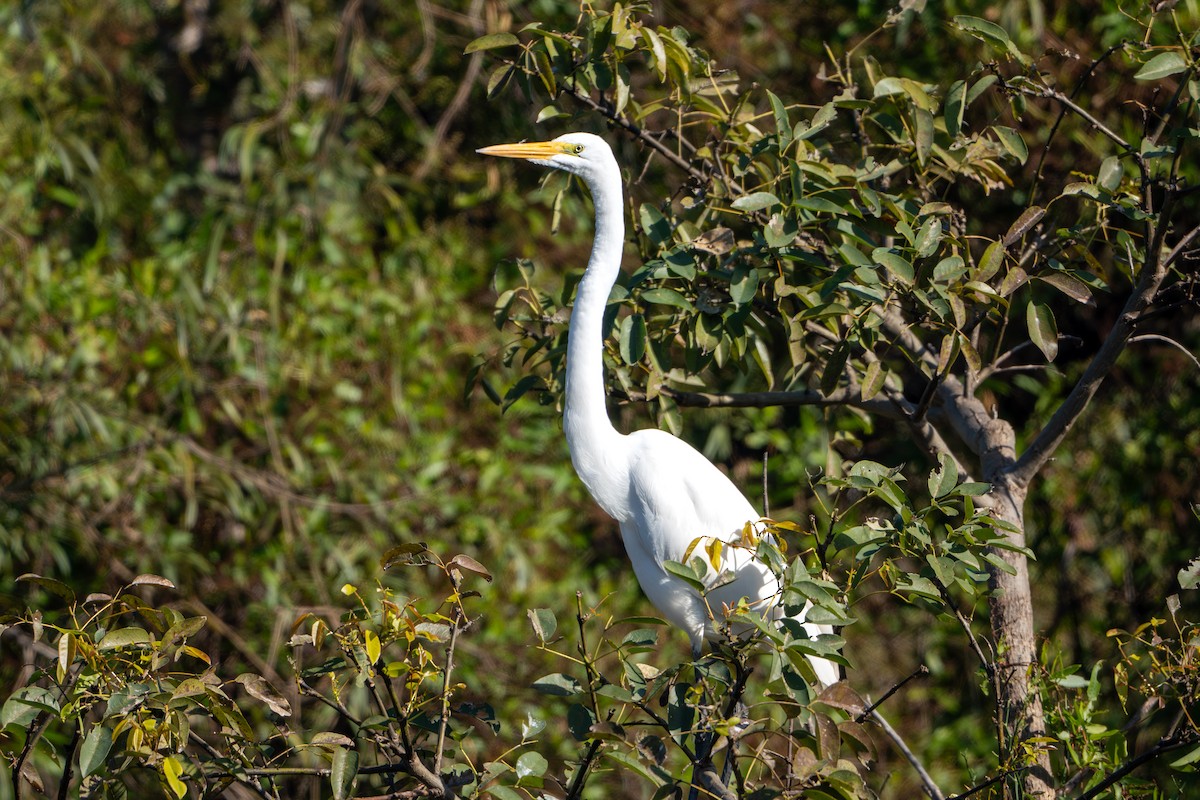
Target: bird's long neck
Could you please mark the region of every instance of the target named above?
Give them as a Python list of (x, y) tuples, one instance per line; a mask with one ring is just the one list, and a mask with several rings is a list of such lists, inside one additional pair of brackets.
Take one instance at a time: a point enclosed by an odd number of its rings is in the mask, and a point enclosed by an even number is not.
[(619, 172), (614, 169), (611, 174), (588, 182), (595, 208), (595, 236), (588, 266), (578, 288), (568, 334), (566, 393), (564, 412), (564, 429), (576, 471), (596, 501), (612, 516), (625, 491), (622, 472), (625, 462), (619, 456), (623, 438), (611, 424), (607, 411), (603, 372), (603, 323), (608, 297), (619, 274), (624, 235), (624, 225)]

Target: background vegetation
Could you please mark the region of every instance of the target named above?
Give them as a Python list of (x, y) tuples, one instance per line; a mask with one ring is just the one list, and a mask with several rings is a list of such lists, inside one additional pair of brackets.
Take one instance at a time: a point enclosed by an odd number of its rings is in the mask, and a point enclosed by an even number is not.
[[(669, 672), (687, 653), (683, 637), (639, 619), (608, 630), (606, 623), (651, 612), (630, 578), (618, 536), (572, 476), (555, 409), (565, 312), (590, 240), (586, 197), (528, 169), (483, 161), (474, 147), (586, 128), (607, 135), (626, 167), (635, 223), (626, 270), (668, 254), (688, 231), (711, 228), (695, 151), (681, 164), (666, 157), (689, 141), (732, 164), (780, 131), (775, 95), (791, 123), (805, 124), (852, 84), (902, 129), (920, 105), (908, 83), (879, 92), (882, 77), (928, 85), (940, 104), (956, 81), (1024, 72), (1018, 54), (1121, 138), (1140, 141), (1173, 92), (1187, 99), (1176, 118), (1192, 158), (1165, 159), (1181, 193), (1169, 246), (1200, 224), (1195, 187), (1197, 5), (1187, 0), (1153, 12), (1116, 5), (861, 4), (821, 10), (766, 3), (664, 3), (631, 9), (560, 2), (26, 3), (0, 10), (0, 582), (5, 798), (38, 786), (60, 793), (321, 797), (432, 791), (433, 777), (468, 791), (649, 796), (687, 771), (643, 737), (577, 781), (595, 742), (632, 741), (624, 732), (590, 727), (639, 698), (593, 694), (586, 724), (568, 714), (594, 675), (571, 661), (579, 637), (685, 682), (704, 679)], [(1195, 731), (1197, 598), (1181, 572), (1196, 555), (1200, 413), (1194, 253), (1176, 263), (1152, 338), (1132, 344), (1030, 490), (1025, 516), (1048, 720), (1065, 797), (1085, 791), (1181, 729)], [(759, 497), (766, 451), (770, 513), (811, 533), (828, 527), (831, 485), (809, 485), (816, 473), (847, 480), (854, 462), (902, 466), (918, 508), (933, 461), (909, 427), (866, 412), (813, 406), (698, 410), (654, 389), (654, 344), (682, 341), (674, 390), (838, 389), (822, 375), (829, 347), (783, 362), (792, 351), (717, 350), (722, 331), (689, 329), (686, 305), (630, 298), (612, 337), (621, 424), (670, 426), (728, 468), (750, 497)], [(860, 704), (928, 666), (880, 709), (947, 793), (979, 785), (1008, 764), (994, 737), (995, 699), (956, 618), (877, 580), (844, 597), (858, 622), (844, 629), (851, 689), (817, 714), (839, 722), (847, 760), (874, 761), (865, 785), (885, 796), (912, 797), (922, 782), (877, 728), (855, 740)], [(1096, 126), (1049, 103), (992, 90), (962, 117), (973, 132), (996, 126), (995, 171), (945, 178), (940, 200), (971, 209), (971, 236), (1001, 239), (1028, 205), (1049, 206), (1072, 182), (1139, 197), (1129, 160), (1111, 187), (1101, 167), (1118, 150)], [(1028, 446), (1119, 318), (1134, 272), (1121, 273), (1119, 253), (1087, 269), (1113, 291), (1042, 285), (1037, 301), (1052, 310), (1057, 358), (1018, 358), (981, 391)], [(1194, 790), (1195, 740), (1123, 778), (1125, 795), (1174, 797)], [(828, 797), (866, 792), (824, 741), (800, 730), (784, 772), (803, 773), (806, 746)], [(783, 212), (813, 253), (835, 244), (836, 214), (820, 206)], [(749, 241), (775, 209), (717, 194), (724, 224)], [(929, 153), (952, 138), (939, 105), (937, 135), (922, 159), (917, 138), (893, 144), (912, 175), (927, 175)], [(718, 288), (738, 306), (774, 299), (767, 279), (742, 275)], [(680, 269), (640, 288), (670, 289), (695, 311), (703, 286)], [(985, 585), (973, 579), (958, 598), (980, 636), (987, 631)], [(857, 145), (850, 114), (842, 111), (819, 158)], [(562, 69), (562, 59), (623, 58), (615, 77)], [(1053, 231), (1101, 219), (1085, 197), (1054, 218)], [(634, 40), (596, 42), (610, 13), (627, 14)], [(1008, 40), (974, 36), (953, 18), (968, 14), (1000, 25)], [(690, 746), (674, 717), (660, 731), (664, 749)], [(833, 557), (830, 576), (846, 590), (852, 557)], [(723, 128), (703, 102), (741, 104)], [(1171, 52), (1175, 62), (1136, 80), (1154, 57)], [(539, 317), (523, 314), (513, 297), (542, 300)], [(869, 499), (847, 529), (886, 506)], [(981, 792), (1020, 791), (1011, 779)]]

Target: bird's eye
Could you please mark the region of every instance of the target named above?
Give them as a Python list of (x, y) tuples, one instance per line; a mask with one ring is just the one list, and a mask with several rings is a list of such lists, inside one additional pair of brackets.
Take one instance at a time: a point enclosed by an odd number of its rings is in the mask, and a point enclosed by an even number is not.
[(577, 155), (581, 154), (585, 150), (584, 145), (580, 144), (576, 144), (573, 148), (573, 152)]

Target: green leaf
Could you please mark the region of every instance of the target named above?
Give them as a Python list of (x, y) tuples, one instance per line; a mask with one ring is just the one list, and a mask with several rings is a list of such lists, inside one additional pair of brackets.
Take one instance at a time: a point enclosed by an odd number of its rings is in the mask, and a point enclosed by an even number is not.
[(740, 267), (735, 269), (730, 284), (730, 295), (733, 302), (740, 306), (753, 301), (759, 285), (757, 269)]
[(998, 272), (1003, 262), (1006, 251), (1002, 242), (997, 241), (991, 243), (984, 252), (979, 262), (978, 267), (973, 277), (975, 281), (986, 282)]
[(104, 725), (96, 725), (85, 738), (80, 748), (79, 765), (81, 777), (86, 777), (95, 773), (102, 767), (113, 743), (112, 730)]
[(1186, 589), (1195, 589), (1200, 588), (1200, 558), (1196, 558), (1178, 572), (1178, 578), (1181, 588)]
[(519, 781), (531, 777), (540, 777), (545, 773), (548, 767), (548, 761), (539, 753), (532, 751), (521, 754), (516, 763), (515, 770)]
[(1158, 54), (1145, 64), (1134, 76), (1136, 80), (1157, 80), (1183, 71), (1188, 68), (1187, 62), (1182, 53), (1176, 50)]
[(569, 115), (552, 104), (543, 107), (539, 112), (536, 118), (536, 123), (541, 123), (550, 120), (567, 116)]
[(958, 473), (954, 460), (945, 453), (940, 453), (939, 458), (940, 466), (931, 472), (928, 481), (929, 494), (935, 498), (941, 498), (953, 491), (958, 479)]
[(698, 591), (703, 591), (704, 585), (695, 572), (690, 566), (672, 560), (668, 560), (663, 563), (664, 568), (673, 575), (683, 580)]
[(334, 800), (346, 800), (352, 796), (359, 765), (359, 755), (357, 750), (340, 747), (335, 747), (333, 752), (330, 776)]
[(1168, 764), (1173, 769), (1181, 769), (1200, 762), (1200, 747), (1197, 747), (1178, 759)]
[(821, 393), (827, 396), (833, 393), (841, 379), (849, 355), (850, 349), (846, 342), (841, 342), (834, 349), (830, 355), (821, 378), (820, 385)]
[(790, 143), (793, 129), (789, 119), (785, 105), (773, 92), (767, 89), (767, 94), (775, 120), (776, 128), (780, 141), (780, 149), (785, 150)]
[(935, 217), (930, 217), (922, 226), (916, 238), (914, 246), (919, 257), (928, 257), (934, 253), (943, 235), (943, 229), (941, 220)]
[(639, 313), (634, 313), (622, 319), (619, 340), (619, 348), (622, 359), (626, 364), (633, 365), (639, 363), (645, 354), (647, 331), (643, 315)]
[(527, 614), (536, 636), (544, 643), (552, 638), (557, 629), (557, 620), (553, 611), (549, 609), (540, 608), (527, 610)]
[(520, 43), (519, 39), (511, 33), (505, 32), (499, 32), (485, 35), (474, 40), (468, 44), (463, 53), (468, 54), (481, 51), (519, 45)]
[(1049, 307), (1035, 302), (1030, 302), (1027, 307), (1027, 325), (1031, 339), (1042, 352), (1048, 361), (1053, 361), (1058, 351), (1058, 334), (1053, 314)]
[(26, 727), (43, 711), (57, 715), (60, 709), (58, 700), (49, 690), (39, 686), (34, 685), (19, 688), (5, 701), (0, 711), (0, 730), (14, 724), (20, 727)]
[(747, 212), (752, 212), (764, 209), (774, 205), (778, 205), (781, 202), (777, 196), (769, 192), (761, 191), (740, 197), (733, 201), (731, 207), (736, 210)]
[(16, 578), (16, 581), (36, 584), (61, 597), (69, 603), (73, 603), (75, 599), (74, 592), (62, 582), (55, 579), (42, 576), (32, 573), (25, 573)]
[(977, 17), (965, 15), (959, 15), (954, 17), (953, 21), (956, 26), (965, 31), (982, 34), (992, 39), (1003, 42), (1009, 41), (1009, 35), (1005, 29), (994, 23)]
[(568, 709), (567, 719), (569, 731), (577, 741), (585, 741), (590, 737), (591, 729), (597, 720), (589, 708), (579, 704), (572, 704)]
[(651, 770), (651, 763), (644, 763), (642, 759), (630, 753), (609, 748), (603, 751), (604, 757), (617, 763), (622, 771), (636, 773), (656, 787), (665, 786), (665, 781), (659, 771)]
[(911, 285), (915, 278), (915, 272), (912, 264), (908, 260), (886, 248), (878, 247), (872, 253), (872, 258), (878, 263), (884, 267), (894, 280), (898, 280)]
[(1020, 163), (1024, 164), (1028, 157), (1028, 148), (1019, 132), (1009, 126), (992, 126), (992, 127), (1004, 148), (1012, 155), (1017, 158)]
[(998, 291), (1002, 297), (1006, 297), (1010, 295), (1017, 289), (1028, 281), (1028, 275), (1021, 267), (1014, 265), (1009, 270), (1002, 281)]
[(990, 73), (981, 78), (972, 85), (968, 91), (966, 97), (966, 104), (969, 106), (990, 87), (997, 83), (999, 79), (997, 75)]
[(1077, 278), (1067, 272), (1052, 272), (1036, 276), (1040, 280), (1049, 284), (1078, 302), (1087, 305), (1094, 305), (1094, 299), (1088, 286)]
[(775, 248), (787, 247), (793, 243), (797, 232), (797, 228), (793, 220), (779, 213), (774, 213), (763, 228), (763, 236), (768, 247)]
[(658, 644), (658, 630), (651, 628), (640, 628), (632, 631), (623, 638), (622, 643), (622, 647), (628, 646), (637, 647), (652, 647)]
[(915, 143), (919, 166), (925, 166), (932, 150), (934, 139), (934, 119), (932, 113), (922, 108), (917, 108), (914, 115), (916, 124)]
[(671, 226), (658, 208), (651, 204), (645, 203), (639, 207), (639, 220), (643, 231), (654, 244), (659, 245), (670, 243), (672, 239), (672, 233)]
[[(802, 140), (807, 140), (826, 128), (836, 117), (837, 113), (837, 109), (834, 104), (830, 102), (821, 107), (816, 113), (806, 129), (796, 137)], [(803, 122), (797, 124), (797, 128), (804, 123)]]
[(542, 677), (533, 682), (532, 688), (541, 693), (551, 696), (571, 697), (580, 694), (583, 690), (582, 685), (574, 678), (563, 673), (554, 673)]
[(114, 630), (105, 634), (98, 645), (98, 649), (102, 651), (134, 646), (142, 647), (151, 645), (152, 640), (148, 632), (140, 627), (127, 627)]
[(502, 64), (491, 73), (487, 82), (486, 95), (489, 99), (497, 96), (505, 88), (516, 71), (514, 65)]
[(861, 383), (861, 395), (863, 400), (868, 400), (873, 398), (881, 391), (887, 376), (886, 372), (882, 366), (882, 362), (878, 361), (873, 361), (867, 367), (864, 373)]
[(657, 287), (646, 290), (639, 295), (639, 299), (644, 303), (672, 306), (689, 311), (694, 311), (694, 306), (689, 300), (676, 290), (663, 287)]
[(1016, 47), (1006, 30), (1000, 26), (987, 20), (972, 16), (964, 15), (954, 16), (954, 24), (962, 30), (969, 33), (984, 42), (997, 51), (1009, 54), (1023, 64), (1026, 63), (1026, 58)]
[(1103, 161), (1099, 169), (1097, 177), (1097, 183), (1109, 192), (1113, 192), (1118, 188), (1123, 177), (1123, 168), (1119, 156), (1110, 156)]
[(948, 134), (952, 137), (956, 137), (960, 135), (966, 104), (965, 100), (966, 86), (964, 81), (960, 80), (953, 83), (947, 93), (944, 108), (944, 118)]

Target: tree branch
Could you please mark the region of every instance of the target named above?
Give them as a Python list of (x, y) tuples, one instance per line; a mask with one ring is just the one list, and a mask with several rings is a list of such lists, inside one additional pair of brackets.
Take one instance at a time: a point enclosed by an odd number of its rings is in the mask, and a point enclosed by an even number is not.
[(1188, 245), (1200, 235), (1200, 225), (1197, 225), (1185, 234), (1180, 240), (1169, 252), (1163, 260), (1162, 264), (1164, 269), (1170, 267)]
[[(824, 407), (847, 406), (857, 408), (892, 419), (906, 419), (905, 415), (892, 401), (885, 399), (863, 400), (859, 393), (842, 389), (826, 395), (814, 390), (749, 392), (741, 393), (708, 393), (676, 390), (668, 386), (661, 386), (659, 392), (684, 407), (721, 408), (753, 408), (815, 406)], [(648, 402), (649, 398), (645, 393), (638, 392), (616, 393), (633, 402)]]
[(1075, 800), (1090, 800), (1098, 796), (1122, 778), (1132, 772), (1143, 764), (1167, 752), (1187, 745), (1193, 742), (1192, 737), (1180, 737), (1176, 736), (1162, 739), (1148, 750), (1127, 761), (1093, 788), (1078, 796)]
[[(982, 402), (969, 392), (956, 375), (946, 372), (936, 387), (936, 396), (940, 400), (946, 419), (958, 436), (980, 459), (983, 480), (992, 481), (1015, 461), (1015, 437), (1011, 427), (1006, 421), (992, 416)], [(880, 308), (876, 310), (882, 320), (882, 326), (895, 342), (917, 360), (936, 371), (937, 356), (909, 327), (897, 311)]]
[(896, 746), (918, 775), (927, 795), (934, 800), (945, 800), (945, 796), (917, 757), (898, 733), (877, 710), (872, 709), (869, 716), (879, 725), (885, 734)]
[(1149, 306), (1161, 286), (1166, 270), (1157, 253), (1151, 250), (1148, 254), (1150, 262), (1145, 265), (1133, 292), (1129, 297), (1121, 314), (1101, 346), (1070, 393), (1019, 459), (1011, 471), (1011, 477), (1021, 486), (1027, 485), (1053, 454), (1084, 411), (1123, 351), (1134, 330), (1139, 314)]

